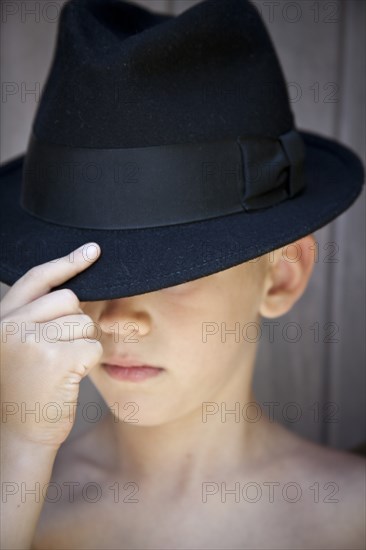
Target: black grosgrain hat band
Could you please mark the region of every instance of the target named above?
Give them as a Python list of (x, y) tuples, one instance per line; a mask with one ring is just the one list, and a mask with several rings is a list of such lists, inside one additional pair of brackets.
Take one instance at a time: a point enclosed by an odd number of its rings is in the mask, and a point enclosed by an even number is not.
[(70, 227), (98, 229), (136, 229), (171, 225), (204, 220), (230, 214), (267, 208), (293, 197), (305, 187), (303, 173), (305, 149), (301, 134), (293, 129), (276, 138), (253, 136), (237, 137), (237, 139), (176, 144), (131, 148), (107, 148), (72, 147), (42, 142), (32, 132), (22, 174), (21, 207), (30, 214), (45, 221)]

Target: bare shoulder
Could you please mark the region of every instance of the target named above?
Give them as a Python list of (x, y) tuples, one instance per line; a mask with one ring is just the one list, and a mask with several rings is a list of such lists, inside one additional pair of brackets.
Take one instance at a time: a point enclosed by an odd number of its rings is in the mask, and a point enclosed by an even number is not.
[(340, 485), (339, 489), (342, 490), (344, 498), (352, 498), (355, 504), (361, 504), (365, 505), (364, 500), (365, 494), (366, 472), (366, 459), (362, 456), (352, 452), (329, 447), (306, 440), (302, 438), (298, 438), (298, 443), (293, 458), (307, 476), (311, 475), (316, 476), (321, 480), (332, 479)]
[[(106, 427), (106, 422), (103, 418), (100, 423), (93, 425), (85, 431), (68, 438), (61, 446), (56, 456), (52, 471), (50, 482), (52, 489), (49, 495), (47, 493), (37, 526), (36, 532), (32, 544), (32, 550), (41, 550), (59, 547), (58, 543), (62, 540), (65, 548), (72, 540), (72, 533), (77, 533), (81, 536), (83, 532), (83, 510), (85, 489), (91, 484), (95, 486), (104, 482), (104, 467), (111, 450), (107, 442), (108, 434)], [(90, 505), (88, 511), (89, 517), (91, 512)]]
[(107, 414), (98, 423), (94, 424), (84, 432), (67, 439), (60, 448), (55, 461), (52, 476), (55, 479), (62, 479), (67, 472), (68, 477), (72, 473), (81, 478), (88, 477), (92, 473), (95, 475), (111, 468), (113, 465), (112, 459), (116, 456), (113, 452), (113, 445), (114, 441), (111, 431), (111, 415)]
[(288, 456), (289, 461), (304, 469), (305, 472), (313, 472), (319, 475), (325, 475), (329, 476), (331, 473), (351, 483), (359, 483), (362, 479), (365, 483), (366, 463), (366, 458), (359, 454), (346, 450), (342, 450), (319, 444), (300, 436), (281, 425), (276, 422), (272, 437), (278, 447), (279, 443), (283, 449), (282, 456)]
[(364, 519), (366, 512), (366, 460), (362, 455), (321, 445), (298, 436), (287, 431), (282, 435), (291, 449), (292, 449), (285, 461), (288, 476), (298, 479), (303, 491), (308, 494), (310, 504), (306, 510), (312, 520), (317, 515), (322, 522), (331, 522), (335, 539), (347, 541), (347, 548), (364, 548), (366, 543)]

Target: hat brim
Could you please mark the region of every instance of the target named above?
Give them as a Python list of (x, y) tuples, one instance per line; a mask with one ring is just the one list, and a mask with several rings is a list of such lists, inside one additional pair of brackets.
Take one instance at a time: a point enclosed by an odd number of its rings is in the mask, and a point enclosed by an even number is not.
[(306, 147), (305, 170), (306, 189), (297, 196), (274, 206), (261, 210), (239, 213), (208, 220), (164, 227), (123, 230), (99, 230), (71, 228), (46, 222), (27, 213), (19, 206), (22, 170), (24, 155), (2, 166), (0, 175), (1, 195), (1, 225), (2, 251), (0, 266), (0, 281), (11, 286), (32, 267), (67, 255), (83, 243), (96, 242), (101, 246), (101, 256), (86, 269), (53, 290), (69, 288), (83, 301), (105, 300), (142, 294), (173, 286), (209, 275), (232, 267), (294, 242), (324, 226), (345, 211), (356, 199), (361, 192), (364, 181), (364, 168), (359, 158), (350, 149), (335, 141), (310, 132), (300, 131)]

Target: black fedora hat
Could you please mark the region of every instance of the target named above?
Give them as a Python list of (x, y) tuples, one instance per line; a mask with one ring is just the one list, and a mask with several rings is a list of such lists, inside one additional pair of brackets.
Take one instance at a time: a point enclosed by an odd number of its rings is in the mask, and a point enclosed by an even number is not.
[[(296, 129), (283, 73), (268, 32), (256, 8), (246, 0), (205, 0), (176, 17), (156, 13), (122, 0), (71, 0), (62, 7), (54, 56), (25, 154), (3, 165), (0, 174), (2, 255), (0, 265), (0, 280), (10, 286), (33, 266), (65, 255), (86, 242), (98, 242), (102, 256), (87, 269), (54, 290), (70, 287), (82, 301), (111, 299), (146, 293), (200, 278), (245, 262), (296, 240), (324, 226), (346, 210), (360, 194), (365, 177), (361, 160), (348, 148), (334, 140)], [(234, 92), (229, 95), (220, 92), (228, 88)]]

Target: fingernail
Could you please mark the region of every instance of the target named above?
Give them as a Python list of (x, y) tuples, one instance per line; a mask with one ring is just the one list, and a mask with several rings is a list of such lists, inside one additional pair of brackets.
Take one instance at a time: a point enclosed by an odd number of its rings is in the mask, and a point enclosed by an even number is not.
[(87, 261), (92, 262), (96, 260), (99, 257), (101, 249), (97, 243), (92, 242), (86, 244), (81, 248), (83, 248), (82, 255), (83, 259)]
[(89, 259), (91, 259), (89, 255), (95, 255), (99, 254), (100, 250), (100, 248), (98, 244), (94, 242), (90, 242), (84, 244), (75, 251), (81, 251), (86, 253)]

